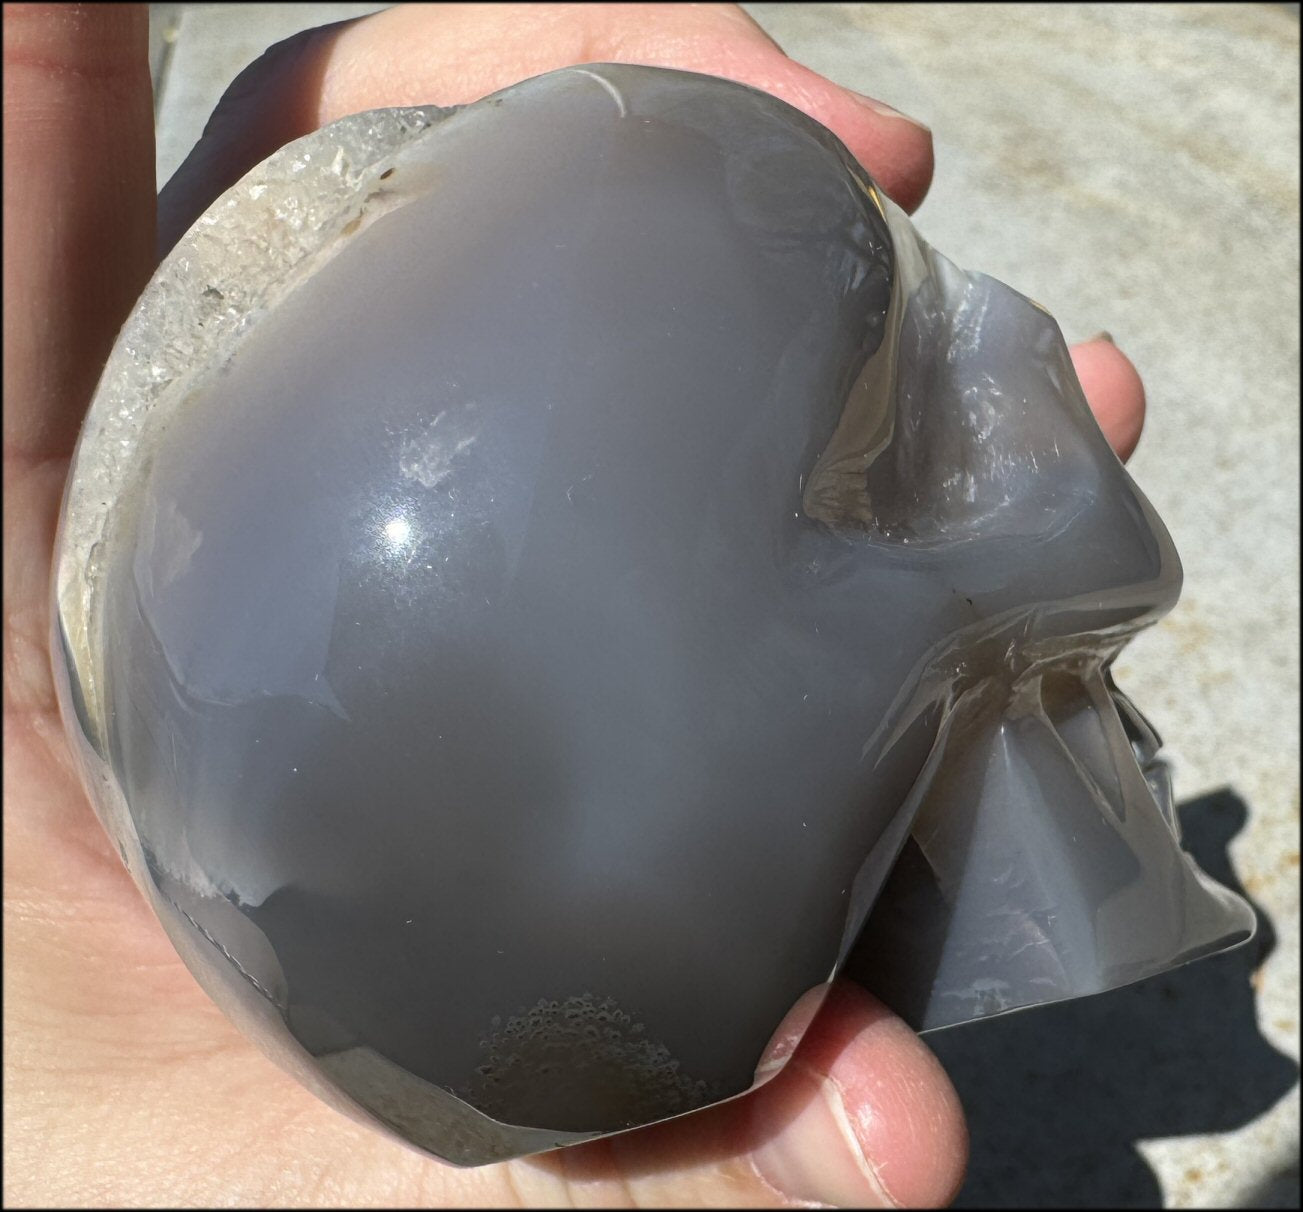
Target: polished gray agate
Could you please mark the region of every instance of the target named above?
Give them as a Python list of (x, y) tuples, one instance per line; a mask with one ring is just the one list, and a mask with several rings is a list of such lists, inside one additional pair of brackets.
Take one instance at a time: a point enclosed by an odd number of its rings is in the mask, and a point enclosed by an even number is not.
[(284, 148), (215, 203), (161, 266), (115, 347), (76, 454), (57, 550), (55, 632), (64, 710), (101, 818), (178, 950), (211, 995), (279, 1061), (333, 1103), (457, 1164), (479, 1164), (631, 1128), (748, 1091), (766, 1043), (798, 997), (845, 971), (926, 1030), (1114, 987), (1248, 938), (1250, 908), (1202, 875), (1181, 849), (1156, 735), (1110, 681), (1115, 654), (1177, 600), (1181, 569), (1168, 535), (1095, 426), (1054, 319), (1000, 282), (959, 270), (928, 247), (830, 131), (773, 97), (708, 76), (593, 64), (541, 76), (459, 110), (391, 110), (353, 116)]

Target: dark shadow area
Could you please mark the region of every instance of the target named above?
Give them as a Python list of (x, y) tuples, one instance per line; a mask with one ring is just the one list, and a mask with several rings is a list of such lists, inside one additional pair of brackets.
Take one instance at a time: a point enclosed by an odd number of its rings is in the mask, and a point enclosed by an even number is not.
[[(1256, 903), (1258, 934), (1244, 947), (1109, 993), (1023, 1012), (926, 1036), (963, 1099), (971, 1131), (971, 1168), (955, 1207), (1154, 1208), (1163, 1206), (1159, 1181), (1134, 1146), (1135, 1140), (1230, 1131), (1267, 1110), (1298, 1081), (1298, 1067), (1258, 1033), (1251, 976), (1275, 946), (1275, 931)], [(1246, 805), (1232, 790), (1223, 789), (1178, 806), (1185, 847), (1208, 874), (1250, 900), (1231, 869), (1226, 846), (1248, 819)], [(1298, 1207), (1297, 1172), (1265, 1177), (1252, 1208)]]

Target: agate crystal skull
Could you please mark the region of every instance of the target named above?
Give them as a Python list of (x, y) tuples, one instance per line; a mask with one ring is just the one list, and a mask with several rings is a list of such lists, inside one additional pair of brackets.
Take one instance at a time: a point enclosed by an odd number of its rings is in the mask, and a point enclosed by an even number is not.
[(802, 994), (850, 971), (923, 1030), (1106, 989), (1248, 938), (1253, 915), (1182, 853), (1156, 737), (1107, 672), (1120, 647), (1174, 604), (1181, 574), (1168, 534), (1097, 430), (1052, 317), (997, 281), (960, 271), (928, 247), (829, 130), (775, 98), (710, 76), (595, 64), (545, 75), (460, 109), (387, 110), (353, 116), (287, 146), (218, 200), (163, 263), (116, 344), (76, 452), (57, 547), (54, 632), (64, 714), (100, 817), (184, 960), (211, 995), (277, 1060), (336, 1105), (456, 1164), (479, 1164), (628, 1129), (746, 1092), (774, 1029)]

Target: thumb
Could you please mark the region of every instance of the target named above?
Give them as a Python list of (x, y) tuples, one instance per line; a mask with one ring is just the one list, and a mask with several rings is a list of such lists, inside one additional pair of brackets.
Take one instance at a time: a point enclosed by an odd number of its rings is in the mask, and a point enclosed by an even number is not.
[[(967, 1159), (967, 1134), (959, 1099), (934, 1054), (902, 1020), (860, 987), (844, 981), (833, 986), (807, 1034), (771, 1083), (758, 1092), (750, 1109), (753, 1160), (760, 1176), (786, 1197), (853, 1207), (938, 1207), (949, 1203), (959, 1189)], [(764, 1064), (782, 1065), (782, 1033)]]
[[(617, 1173), (627, 1194), (637, 1206), (775, 1206), (819, 1204), (852, 1207), (934, 1207), (946, 1205), (958, 1191), (967, 1161), (967, 1135), (959, 1100), (935, 1056), (907, 1025), (857, 985), (841, 981), (806, 994), (780, 1026), (757, 1072), (776, 1074), (765, 1085), (743, 1098), (629, 1134), (567, 1149), (535, 1161), (560, 1168), (570, 1188), (601, 1186)], [(818, 995), (828, 988), (821, 1007)]]

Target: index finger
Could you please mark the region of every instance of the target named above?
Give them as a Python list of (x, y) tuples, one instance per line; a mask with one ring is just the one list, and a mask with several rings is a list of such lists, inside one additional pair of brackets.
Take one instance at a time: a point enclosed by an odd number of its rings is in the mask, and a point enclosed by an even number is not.
[(728, 78), (777, 95), (832, 129), (890, 196), (908, 210), (919, 205), (933, 174), (931, 136), (925, 127), (842, 87), (787, 57), (756, 23), (734, 5), (516, 4), (493, 5), (409, 4), (350, 21), (303, 31), (274, 46), (243, 71), (221, 99), (200, 141), (161, 193), (160, 248), (165, 253), (216, 197), (283, 144), (348, 113), (389, 106), (466, 104), (529, 77), (574, 64), (610, 61), (676, 68)]

